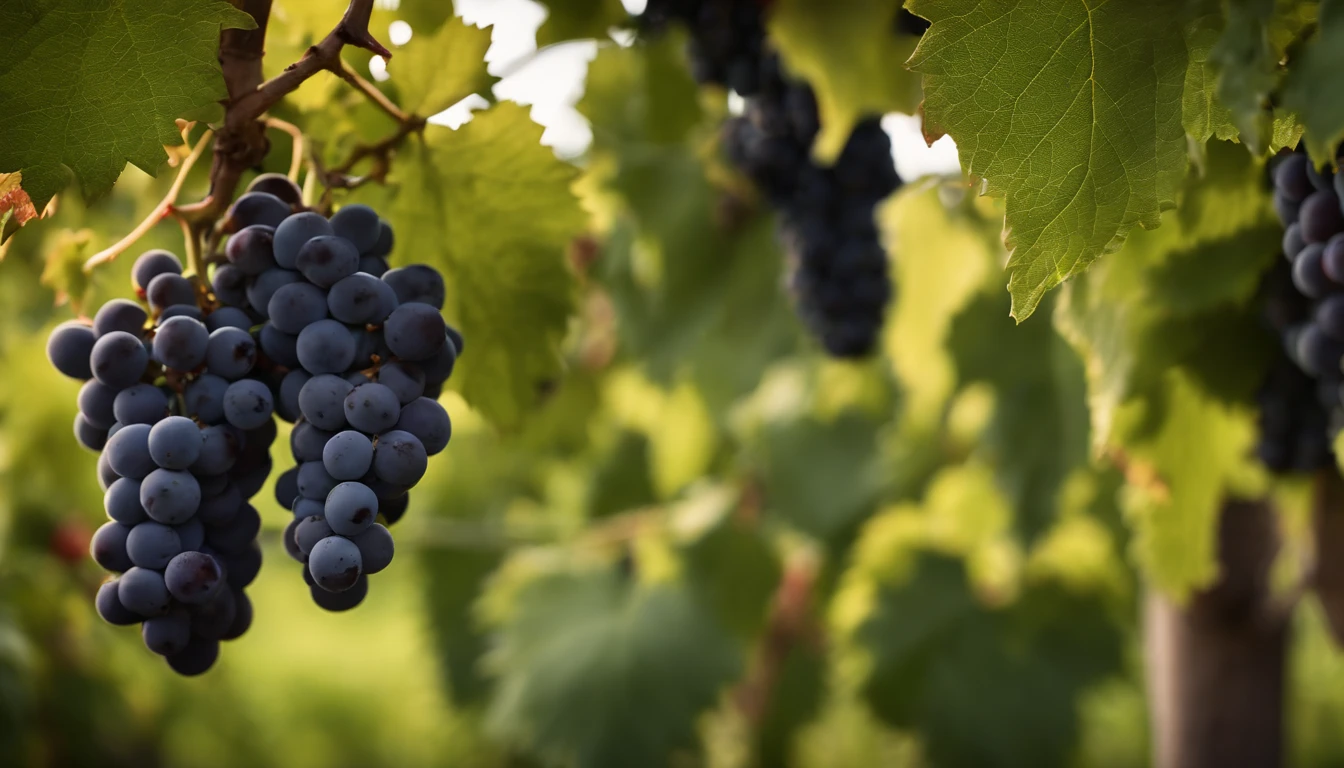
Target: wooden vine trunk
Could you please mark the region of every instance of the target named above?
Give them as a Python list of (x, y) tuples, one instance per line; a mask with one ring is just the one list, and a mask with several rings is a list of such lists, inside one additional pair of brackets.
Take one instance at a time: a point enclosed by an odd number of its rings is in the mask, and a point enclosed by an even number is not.
[(1221, 575), (1216, 585), (1193, 595), (1188, 604), (1180, 607), (1153, 591), (1146, 601), (1144, 624), (1150, 709), (1154, 746), (1154, 765), (1160, 768), (1275, 768), (1284, 762), (1285, 665), (1291, 612), (1274, 610), (1269, 575), (1279, 542), (1274, 511), (1267, 502), (1228, 501), (1220, 518), (1218, 557)]

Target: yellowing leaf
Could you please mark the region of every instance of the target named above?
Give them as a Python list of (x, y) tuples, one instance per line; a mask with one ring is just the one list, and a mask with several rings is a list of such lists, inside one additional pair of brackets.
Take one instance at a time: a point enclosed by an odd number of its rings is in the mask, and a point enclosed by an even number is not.
[(1188, 58), (1179, 17), (1174, 19), (1171, 4), (1155, 0), (1099, 1), (1066, 4), (1048, 0), (914, 0), (911, 11), (933, 22), (909, 62), (924, 78), (926, 134), (948, 133), (956, 140), (965, 172), (985, 182), (988, 193), (1005, 196), (1012, 313), (1019, 321), (1031, 315), (1046, 291), (1086, 268), (1101, 255), (1115, 251), (1135, 226), (1156, 227), (1162, 210), (1172, 207), (1187, 164), (1181, 105)]
[(221, 114), (217, 102), (227, 94), (216, 57), (221, 28), (253, 28), (253, 19), (222, 0), (125, 0), (113, 4), (99, 0), (47, 0), (6, 4), (6, 14), (0, 34), (0, 172), (24, 171), (24, 185), (38, 210), (75, 175), (86, 198), (108, 192), (128, 161), (152, 175), (164, 161), (163, 146), (182, 143), (175, 119), (181, 117), (212, 119)]
[(437, 113), (474, 93), (487, 93), (495, 79), (486, 71), (485, 54), (491, 43), (491, 30), (468, 25), (458, 17), (445, 22), (434, 35), (415, 35), (406, 46), (398, 49), (388, 64), (388, 71), (400, 92), (399, 104), (404, 110), (426, 117)]
[(895, 22), (901, 3), (897, 0), (832, 0), (823, 3), (812, 0), (777, 0), (769, 15), (769, 33), (789, 71), (807, 80), (815, 90), (822, 126), (814, 148), (814, 156), (825, 162), (833, 162), (843, 148), (855, 124), (864, 117), (894, 111), (914, 114), (922, 97), (918, 77), (903, 67), (915, 47), (917, 37), (895, 34)]
[(442, 269), (449, 290), (444, 315), (461, 328), (469, 344), (452, 380), (471, 405), (497, 423), (515, 426), (538, 400), (541, 387), (559, 374), (558, 348), (574, 305), (574, 282), (565, 260), (566, 245), (585, 226), (582, 213), (570, 187), (578, 172), (539, 143), (542, 128), (529, 120), (526, 108), (503, 102), (456, 131), (432, 125), (398, 154), (389, 178), (395, 197), (391, 202), (375, 202), (395, 226), (397, 244), (392, 256), (395, 264), (427, 263)]
[(0, 173), (0, 218), (0, 222), (12, 216), (16, 223), (20, 226), (37, 217), (37, 213), (30, 198), (21, 186), (22, 178), (21, 171), (12, 173)]

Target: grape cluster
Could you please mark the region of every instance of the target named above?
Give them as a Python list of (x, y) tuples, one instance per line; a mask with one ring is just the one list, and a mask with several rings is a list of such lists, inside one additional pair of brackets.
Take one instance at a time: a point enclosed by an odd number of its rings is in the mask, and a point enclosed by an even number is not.
[(295, 423), (290, 446), (298, 466), (277, 478), (276, 499), (295, 515), (282, 537), (288, 554), (304, 564), (303, 573), (315, 602), (327, 610), (346, 610), (359, 604), (367, 593), (367, 576), (388, 567), (393, 555), (393, 540), (385, 525), (398, 521), (408, 505), (408, 490), (425, 474), (428, 457), (444, 450), (452, 433), (449, 417), (437, 399), (463, 347), (463, 337), (440, 316), (446, 285), (437, 270), (421, 264), (389, 270), (385, 259), (394, 244), (391, 227), (366, 205), (346, 205), (329, 219), (310, 211), (290, 212), (286, 201), (255, 189), (237, 200), (225, 224), (235, 231), (224, 246), (227, 262), (214, 273), (214, 291), (222, 303), (262, 320), (257, 336), (261, 352), (271, 365), (266, 380), (274, 393), (277, 415)]
[(356, 606), (367, 592), (367, 575), (388, 567), (394, 546), (386, 526), (399, 520), (408, 505), (408, 491), (426, 472), (427, 458), (446, 448), (452, 425), (437, 399), (463, 347), (463, 337), (440, 316), (446, 289), (440, 273), (424, 265), (388, 269), (393, 230), (368, 206), (346, 205), (329, 219), (302, 208), (298, 189), (284, 176), (262, 175), (230, 208), (221, 226), (229, 236), (208, 288), (199, 278), (184, 276), (182, 263), (169, 251), (148, 251), (133, 264), (132, 280), (139, 302), (114, 298), (89, 321), (69, 321), (55, 328), (47, 344), (48, 358), (61, 373), (83, 380), (74, 427), (77, 441), (100, 454), (99, 469), (109, 521), (93, 536), (91, 551), (98, 564), (121, 575), (103, 584), (96, 599), (99, 615), (112, 624), (141, 623), (145, 643), (184, 676), (205, 672), (217, 659), (220, 641), (239, 637), (250, 625), (253, 610), (244, 592), (261, 567), (260, 516), (250, 502), (271, 473), (270, 448), (278, 433), (273, 414), (294, 423), (290, 446), (299, 465), (277, 478), (276, 498), (295, 515), (284, 534), (285, 551), (301, 563), (316, 604), (332, 611)]
[(1341, 419), (1341, 384), (1344, 380), (1341, 363), (1344, 359), (1344, 210), (1341, 206), (1344, 177), (1318, 172), (1301, 152), (1281, 155), (1273, 167), (1274, 207), (1285, 228), (1282, 247), (1286, 261), (1270, 272), (1262, 289), (1267, 323), (1284, 341), (1284, 353), (1272, 367), (1259, 395), (1261, 427), (1260, 458), (1274, 471), (1312, 471), (1332, 463), (1330, 443), (1331, 422)]
[[(768, 47), (763, 12), (766, 3), (729, 0), (650, 0), (643, 17), (648, 28), (656, 29), (672, 20), (685, 24), (690, 32), (690, 61), (697, 81), (727, 86), (746, 98), (745, 113), (724, 125), (724, 143), (729, 159), (750, 178), (779, 213), (780, 236), (789, 258), (791, 288), (803, 322), (831, 355), (847, 358), (867, 356), (874, 349), (892, 293), (886, 254), (873, 218), (875, 205), (902, 184), (893, 164), (890, 141), (875, 117), (859, 122), (836, 163), (829, 168), (813, 162), (810, 149), (821, 126), (815, 96), (809, 85), (785, 78), (778, 55)], [(898, 32), (912, 26), (903, 16), (897, 19)]]
[(257, 347), (249, 331), (250, 319), (216, 311), (206, 315), (197, 285), (183, 275), (182, 263), (168, 251), (149, 251), (133, 267), (134, 287), (151, 311), (131, 300), (115, 299), (100, 307), (90, 324), (72, 320), (57, 327), (48, 340), (48, 357), (61, 373), (82, 380), (73, 432), (81, 445), (100, 453), (98, 469), (108, 521), (95, 532), (90, 545), (94, 561), (120, 575), (102, 584), (95, 605), (102, 618), (115, 625), (141, 624), (145, 646), (164, 656), (172, 669), (186, 676), (202, 673), (217, 660), (220, 641), (241, 637), (252, 621), (252, 608), (244, 590), (258, 574), (263, 556), (256, 540), (262, 519), (248, 500), (261, 489), (270, 470), (269, 448), (276, 436), (271, 393), (263, 383), (248, 377), (257, 361)]

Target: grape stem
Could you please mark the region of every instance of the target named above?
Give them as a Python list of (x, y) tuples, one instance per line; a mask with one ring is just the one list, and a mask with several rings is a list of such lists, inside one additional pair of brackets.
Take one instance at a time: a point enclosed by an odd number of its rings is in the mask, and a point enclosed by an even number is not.
[(339, 68), (336, 73), (357, 90), (387, 114), (400, 125), (418, 122), (422, 125), (424, 121), (412, 114), (405, 112), (394, 103), (374, 85), (364, 78), (347, 62), (339, 59)]
[(189, 173), (213, 138), (213, 130), (207, 129), (202, 135), (192, 150), (179, 165), (177, 175), (165, 196), (139, 225), (115, 244), (91, 256), (83, 266), (84, 273), (90, 272), (100, 264), (111, 261), (130, 247), (164, 218), (172, 212), (174, 203), (179, 195)]
[(305, 141), (303, 133), (296, 125), (269, 115), (265, 120), (267, 126), (280, 130), (290, 135), (292, 140), (291, 159), (290, 166), (287, 174), (289, 179), (297, 183), (305, 153)]

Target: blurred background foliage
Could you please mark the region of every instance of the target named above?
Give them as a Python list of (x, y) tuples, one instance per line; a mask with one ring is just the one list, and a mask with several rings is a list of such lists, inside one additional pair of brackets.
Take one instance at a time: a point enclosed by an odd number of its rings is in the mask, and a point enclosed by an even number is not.
[[(456, 428), (396, 530), (399, 557), (364, 605), (347, 615), (320, 612), (278, 542), (287, 514), (262, 491), (266, 565), (254, 590), (255, 624), (202, 679), (178, 679), (129, 632), (100, 623), (90, 605), (102, 573), (86, 556), (88, 536), (103, 518), (94, 460), (69, 438), (77, 386), (48, 367), (42, 347), (52, 325), (129, 290), (129, 257), (84, 275), (77, 266), (145, 217), (171, 182), (128, 169), (110, 197), (87, 206), (73, 194), (7, 244), (0, 279), (0, 748), (8, 766), (120, 766), (729, 766), (1142, 765), (1149, 752), (1139, 636), (1140, 567), (1177, 591), (1207, 580), (1199, 513), (1223, 489), (1217, 477), (1162, 499), (1093, 458), (1118, 439), (1152, 461), (1213, 443), (1235, 456), (1247, 422), (1236, 406), (1246, 386), (1228, 380), (1224, 411), (1192, 386), (1210, 353), (1206, 325), (1231, 328), (1255, 281), (1205, 285), (1194, 273), (1215, 248), (1242, 254), (1253, 276), (1263, 267), (1265, 206), (1247, 203), (1237, 225), (1214, 232), (1195, 205), (1070, 286), (1021, 327), (1009, 319), (998, 203), (969, 195), (959, 179), (914, 178), (880, 210), (898, 292), (880, 357), (859, 365), (828, 361), (802, 333), (782, 289), (784, 264), (768, 209), (717, 155), (717, 127), (730, 108), (726, 94), (694, 87), (676, 34), (626, 47), (606, 35), (628, 18), (615, 0), (553, 2), (537, 42), (600, 37), (579, 109), (592, 125), (592, 147), (573, 162), (555, 160), (522, 107), (499, 101), (457, 130), (439, 126), (395, 157), (387, 188), (362, 188), (345, 199), (374, 203), (398, 227), (394, 264), (428, 262), (444, 268), (453, 287), (447, 311), (471, 340), (456, 390), (443, 396)], [(489, 32), (461, 22), (443, 1), (379, 5), (374, 29), (402, 19), (416, 31), (388, 65), (387, 95), (417, 114), (434, 114), (476, 92), (490, 101)], [(1344, 659), (1330, 646), (1313, 602), (1295, 623), (1289, 707), (1294, 764), (1344, 766)], [(280, 108), (330, 160), (397, 127), (334, 77), (315, 77)], [(265, 63), (275, 72), (330, 28), (339, 10), (319, 0), (277, 0)], [(1256, 173), (1245, 156), (1215, 151), (1191, 198), (1225, 214)], [(837, 117), (912, 102), (904, 81), (824, 102)], [(774, 33), (798, 46), (802, 72), (821, 72), (837, 51), (807, 44), (808, 13), (794, 8)], [(154, 228), (136, 248), (182, 248), (176, 228)], [(266, 171), (287, 168), (289, 140), (277, 133)], [(871, 61), (909, 54), (899, 39)], [(1145, 351), (1156, 336), (1168, 338), (1166, 358)], [(207, 184), (202, 167), (187, 184), (199, 196)], [(280, 440), (275, 475), (292, 461)], [(1264, 485), (1252, 467), (1238, 482)], [(346, 52), (362, 71), (369, 54)]]

